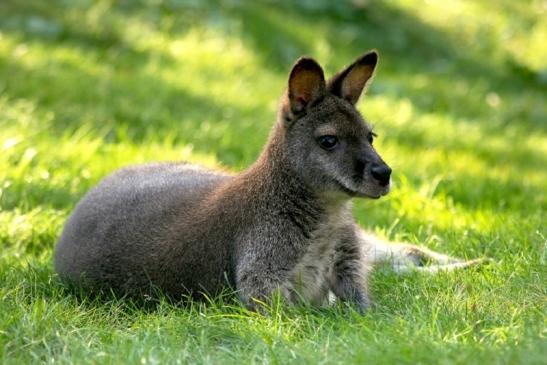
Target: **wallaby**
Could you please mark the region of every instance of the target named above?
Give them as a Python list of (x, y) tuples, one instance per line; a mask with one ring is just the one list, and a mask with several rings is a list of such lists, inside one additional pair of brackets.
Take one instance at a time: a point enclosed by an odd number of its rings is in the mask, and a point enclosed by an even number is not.
[(397, 271), (404, 271), (411, 265), (421, 266), (426, 262), (437, 263), (430, 270), (466, 266), (475, 262), (465, 262), (408, 244), (390, 244), (362, 231), (352, 218), (351, 201), (353, 197), (379, 198), (389, 192), (391, 170), (373, 147), (374, 133), (354, 106), (372, 77), (378, 61), (377, 51), (369, 51), (326, 82), (321, 66), (312, 58), (299, 58), (291, 70), (286, 91), (281, 99), (277, 119), (266, 145), (257, 161), (245, 171), (235, 175), (209, 170), (186, 163), (160, 163), (124, 168), (107, 177), (81, 200), (67, 222), (55, 252), (55, 269), (64, 281), (92, 290), (111, 290), (125, 294), (142, 294), (158, 288), (170, 297), (213, 295), (228, 287), (235, 289), (242, 301), (252, 309), (258, 301), (268, 301), (276, 292), (292, 304), (301, 300), (317, 305), (327, 302), (330, 294), (341, 300), (348, 300), (364, 310), (370, 303), (367, 287), (367, 274), (375, 262), (390, 260)]

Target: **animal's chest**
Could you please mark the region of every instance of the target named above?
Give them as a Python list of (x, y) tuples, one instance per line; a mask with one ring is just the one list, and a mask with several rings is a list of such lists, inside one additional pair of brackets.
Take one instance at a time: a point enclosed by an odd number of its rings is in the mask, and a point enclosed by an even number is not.
[(328, 300), (329, 286), (330, 279), (333, 273), (334, 261), (339, 238), (338, 230), (331, 225), (326, 225), (313, 232), (310, 238), (305, 251), (290, 273), (287, 281), (284, 286), (290, 293), (291, 298), (297, 301), (302, 300), (315, 304), (323, 304)]

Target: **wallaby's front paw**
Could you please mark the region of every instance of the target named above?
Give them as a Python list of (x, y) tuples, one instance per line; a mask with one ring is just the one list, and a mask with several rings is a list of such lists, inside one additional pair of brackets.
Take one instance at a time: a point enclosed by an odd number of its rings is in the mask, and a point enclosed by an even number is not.
[(366, 297), (361, 298), (355, 302), (355, 308), (360, 314), (364, 315), (369, 310), (371, 306), (371, 302), (369, 297), (368, 296), (364, 296)]
[[(265, 284), (261, 287), (257, 286), (241, 285), (244, 287), (239, 289), (239, 298), (245, 305), (248, 310), (264, 314), (266, 314), (279, 305), (283, 305), (288, 302), (289, 298), (286, 290), (277, 284), (272, 282), (270, 282), (267, 289)], [(264, 284), (263, 280), (261, 284)]]

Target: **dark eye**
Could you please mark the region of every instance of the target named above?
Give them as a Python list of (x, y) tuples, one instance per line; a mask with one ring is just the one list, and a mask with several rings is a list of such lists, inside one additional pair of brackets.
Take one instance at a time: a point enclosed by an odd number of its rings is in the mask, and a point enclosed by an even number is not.
[(320, 136), (317, 140), (317, 141), (321, 148), (322, 148), (328, 151), (333, 150), (338, 144), (338, 140), (336, 136), (328, 135), (324, 135), (326, 136)]
[(371, 144), (373, 144), (374, 138), (377, 137), (377, 134), (373, 132), (370, 132), (367, 137), (368, 142)]

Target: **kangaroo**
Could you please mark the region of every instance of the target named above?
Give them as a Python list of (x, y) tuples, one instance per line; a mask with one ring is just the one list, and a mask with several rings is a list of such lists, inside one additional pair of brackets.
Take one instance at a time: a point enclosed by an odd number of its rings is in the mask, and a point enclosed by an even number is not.
[(227, 288), (235, 289), (242, 301), (250, 308), (278, 293), (291, 304), (302, 300), (315, 305), (326, 303), (333, 294), (337, 299), (351, 302), (363, 310), (370, 305), (366, 276), (375, 263), (389, 260), (396, 271), (404, 271), (414, 266), (421, 267), (427, 262), (436, 263), (428, 271), (464, 267), (474, 263), (457, 259), (408, 244), (392, 244), (381, 240), (359, 228), (351, 214), (351, 198), (377, 199), (389, 193), (391, 169), (373, 148), (374, 133), (354, 106), (372, 78), (379, 58), (376, 51), (369, 51), (326, 81), (321, 67), (313, 58), (298, 58), (290, 73), (287, 88), (280, 101), (277, 118), (267, 143), (257, 161), (244, 171), (234, 175), (183, 163), (158, 163), (124, 168), (105, 178), (79, 202), (67, 222), (55, 250), (54, 266), (62, 280), (90, 290), (111, 290), (125, 294), (151, 293), (152, 288), (158, 288), (170, 297), (213, 295)]

